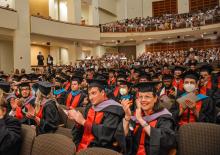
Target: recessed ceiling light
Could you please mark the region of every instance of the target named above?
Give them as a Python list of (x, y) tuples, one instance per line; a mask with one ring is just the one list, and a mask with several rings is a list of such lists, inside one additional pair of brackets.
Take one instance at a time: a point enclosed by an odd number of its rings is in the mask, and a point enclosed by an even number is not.
[(132, 38), (128, 39), (131, 40), (135, 40)]

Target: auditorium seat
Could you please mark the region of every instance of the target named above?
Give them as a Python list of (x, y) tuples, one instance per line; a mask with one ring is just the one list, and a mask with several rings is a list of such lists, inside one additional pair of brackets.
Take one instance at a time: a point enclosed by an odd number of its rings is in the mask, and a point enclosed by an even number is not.
[(68, 137), (72, 139), (71, 129), (60, 127), (56, 130), (55, 134), (60, 134)]
[(35, 129), (30, 126), (26, 125), (22, 125), (21, 130), (22, 143), (20, 153), (20, 155), (30, 155), (31, 153), (32, 148), (36, 134)]
[(59, 105), (58, 108), (58, 110), (60, 118), (60, 125), (59, 126), (65, 127), (67, 120), (67, 116), (64, 112), (63, 109), (66, 109), (66, 106), (62, 105)]
[(43, 134), (36, 137), (33, 145), (32, 154), (30, 155), (71, 155), (75, 154), (76, 150), (75, 144), (73, 143), (71, 139), (63, 135), (57, 134)]
[(77, 155), (123, 155), (115, 151), (108, 149), (103, 148), (93, 147), (94, 148), (89, 148), (81, 151), (76, 154)]
[(179, 155), (219, 155), (220, 151), (220, 126), (215, 124), (205, 123), (190, 123), (180, 127), (179, 132), (179, 143), (178, 147)]

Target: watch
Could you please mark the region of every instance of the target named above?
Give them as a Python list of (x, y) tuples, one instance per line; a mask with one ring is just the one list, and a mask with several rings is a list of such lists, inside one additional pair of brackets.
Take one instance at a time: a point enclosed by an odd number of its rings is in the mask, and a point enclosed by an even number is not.
[(146, 121), (142, 126), (143, 128), (149, 125)]

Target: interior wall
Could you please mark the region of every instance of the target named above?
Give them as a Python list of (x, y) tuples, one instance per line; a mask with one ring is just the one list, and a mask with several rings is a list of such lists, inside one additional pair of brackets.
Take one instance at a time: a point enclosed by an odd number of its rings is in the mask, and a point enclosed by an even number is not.
[(204, 49), (216, 47), (220, 48), (220, 38), (214, 40), (208, 39), (204, 39), (193, 41), (185, 41), (170, 43), (157, 43), (149, 45), (146, 45), (145, 50), (146, 52), (150, 52), (165, 51), (182, 50), (189, 50), (190, 48), (199, 49)]
[(128, 18), (143, 17), (143, 0), (127, 0), (127, 16)]
[(115, 21), (117, 20), (117, 17), (104, 11), (100, 9), (99, 10), (99, 23), (102, 24), (103, 24)]
[(12, 41), (0, 41), (0, 70), (2, 70), (6, 73), (12, 73), (13, 71), (13, 65), (14, 67), (13, 60), (13, 45)]
[(116, 5), (117, 3), (116, 4), (117, 0), (99, 0), (99, 7), (108, 11), (116, 15), (117, 13)]
[(69, 54), (68, 49), (64, 48), (60, 48), (61, 64), (68, 65), (70, 64), (69, 59)]
[(120, 46), (122, 47), (118, 47), (118, 51), (119, 53), (123, 53), (126, 57), (131, 58), (136, 58), (136, 46)]
[(38, 1), (34, 0), (29, 0), (30, 10), (30, 14), (33, 15), (31, 14), (36, 15), (38, 13), (40, 13), (41, 16), (48, 17), (49, 15), (49, 4), (48, 0), (36, 0)]
[(31, 65), (34, 66), (32, 65), (37, 65), (38, 63), (37, 59), (37, 55), (38, 55), (40, 51), (44, 57), (44, 65), (46, 65), (46, 61), (47, 57), (50, 52), (50, 47), (48, 46), (35, 45), (31, 45)]

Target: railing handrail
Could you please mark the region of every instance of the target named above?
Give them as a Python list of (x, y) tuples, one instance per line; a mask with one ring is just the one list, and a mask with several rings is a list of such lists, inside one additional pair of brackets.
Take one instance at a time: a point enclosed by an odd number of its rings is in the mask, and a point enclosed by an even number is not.
[(31, 16), (43, 19), (50, 21), (52, 21), (66, 24), (79, 26), (90, 27), (99, 28), (99, 26), (95, 25), (86, 25), (82, 24), (74, 23), (63, 21), (57, 20), (49, 17), (45, 17), (40, 15), (31, 15)]
[(1, 6), (0, 5), (0, 9), (2, 9), (10, 11), (16, 12), (18, 11), (12, 8)]

